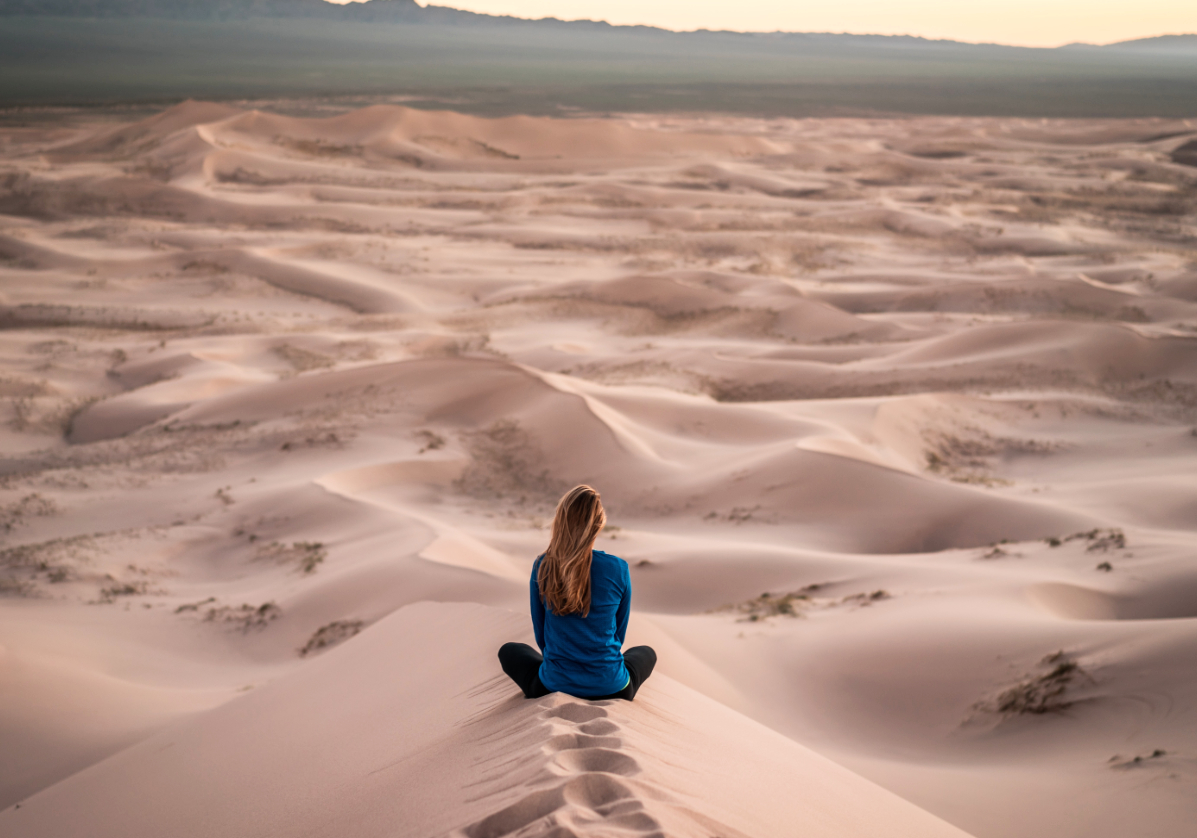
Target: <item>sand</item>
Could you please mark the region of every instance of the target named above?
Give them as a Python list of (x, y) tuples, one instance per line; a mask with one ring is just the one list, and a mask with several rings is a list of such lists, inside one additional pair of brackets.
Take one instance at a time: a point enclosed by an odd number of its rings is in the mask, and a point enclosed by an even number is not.
[[(494, 120), (386, 106), (313, 120), (189, 101), (138, 123), (34, 121), (0, 135), (0, 835), (778, 836), (1185, 836), (1197, 814), (1197, 171), (1171, 153), (1197, 137), (1197, 122), (958, 119), (759, 120), (696, 116)], [(523, 698), (497, 667), (497, 646), (530, 638), (525, 585), (558, 494), (579, 481), (599, 487), (611, 519), (599, 546), (630, 561), (635, 595), (629, 642), (653, 644), (661, 664), (634, 703)]]

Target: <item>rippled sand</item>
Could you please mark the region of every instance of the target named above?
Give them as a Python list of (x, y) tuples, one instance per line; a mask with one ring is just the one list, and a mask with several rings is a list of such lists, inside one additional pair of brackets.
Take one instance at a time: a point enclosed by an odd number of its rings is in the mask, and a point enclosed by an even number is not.
[[(1169, 156), (1197, 134), (1194, 121), (762, 120), (710, 118), (498, 119), (379, 106), (317, 121), (191, 101), (139, 123), (8, 127), (0, 139), (0, 536), (0, 806), (5, 835), (63, 835), (86, 817), (90, 835), (784, 835), (960, 835), (933, 814), (980, 838), (1184, 836), (1197, 810), (1197, 170)], [(529, 639), (526, 578), (558, 494), (579, 481), (599, 487), (613, 523), (599, 545), (631, 563), (635, 598), (629, 642), (654, 644), (662, 663), (635, 704), (588, 705), (559, 696), (523, 703), (492, 657), (500, 642)]]

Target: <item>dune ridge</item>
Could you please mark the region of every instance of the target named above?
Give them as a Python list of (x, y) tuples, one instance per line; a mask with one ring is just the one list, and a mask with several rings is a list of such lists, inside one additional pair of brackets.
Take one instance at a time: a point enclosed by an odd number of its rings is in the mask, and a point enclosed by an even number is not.
[[(1193, 548), (1197, 500), (1197, 268), (1192, 258), (1197, 170), (1176, 159), (1195, 128), (1184, 120), (847, 119), (770, 120), (709, 116), (498, 119), (379, 106), (319, 120), (189, 101), (140, 122), (5, 127), (0, 171), (0, 751), (0, 831), (7, 835), (114, 834), (706, 835), (857, 834), (1177, 838), (1193, 823), (1197, 741)], [(660, 668), (633, 705), (518, 700), (493, 658), (499, 643), (527, 637), (527, 576), (559, 493), (580, 481), (600, 486), (611, 522), (599, 545), (629, 561), (635, 594), (629, 640), (658, 648)]]
[[(510, 835), (759, 835), (796, 827), (816, 837), (865, 835), (960, 836), (965, 834), (794, 743), (663, 676), (653, 693), (636, 702), (586, 702), (557, 694), (527, 702), (508, 680), (487, 674), (495, 637), (528, 632), (523, 620), (509, 612), (469, 605), (409, 605), (308, 666), (200, 718), (171, 728), (31, 798), (5, 815), (8, 834), (56, 836), (87, 812), (92, 835), (206, 835), (230, 830), (247, 835), (301, 832), (310, 835), (436, 835), (494, 838)], [(429, 668), (426, 651), (445, 642), (455, 650), (453, 658)], [(217, 786), (193, 784), (194, 776), (221, 775)], [(386, 657), (390, 671), (379, 684), (378, 656)], [(181, 762), (189, 766), (189, 776), (172, 769)], [(156, 799), (138, 802), (149, 786)]]

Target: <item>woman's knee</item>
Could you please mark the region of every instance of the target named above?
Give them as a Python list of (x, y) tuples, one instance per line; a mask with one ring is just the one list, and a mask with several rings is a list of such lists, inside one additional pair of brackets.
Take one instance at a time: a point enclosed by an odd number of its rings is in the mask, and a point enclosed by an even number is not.
[(536, 650), (524, 643), (510, 642), (505, 644), (499, 649), (498, 656), (501, 667), (505, 673), (520, 682), (526, 681), (529, 676), (538, 670), (543, 658)]
[(502, 669), (509, 675), (516, 676), (529, 666), (529, 651), (525, 644), (515, 643), (506, 643), (498, 650), (498, 658)]
[(648, 646), (638, 646), (630, 649), (624, 653), (625, 662), (634, 683), (637, 688), (651, 675), (657, 661), (655, 650)]
[(646, 667), (650, 670), (654, 667), (657, 661), (657, 656), (654, 649), (647, 645), (631, 647), (625, 654), (625, 659), (633, 660), (640, 665)]

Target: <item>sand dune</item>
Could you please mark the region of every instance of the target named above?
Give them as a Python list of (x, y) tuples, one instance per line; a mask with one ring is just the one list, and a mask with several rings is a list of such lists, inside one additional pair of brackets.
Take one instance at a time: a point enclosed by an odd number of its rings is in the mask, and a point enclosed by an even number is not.
[[(527, 634), (523, 619), (506, 611), (425, 603), (404, 608), (349, 643), (284, 678), (190, 722), (179, 723), (4, 813), (12, 835), (57, 835), (84, 827), (97, 836), (246, 834), (500, 836), (526, 834), (694, 835), (772, 835), (797, 825), (811, 835), (961, 836), (965, 834), (850, 772), (663, 675), (652, 697), (635, 703), (585, 702), (558, 695), (528, 703), (503, 676), (492, 675), (494, 644), (503, 637)], [(429, 650), (449, 643), (455, 654), (429, 666)], [(215, 779), (196, 785), (196, 776)]]
[[(394, 834), (424, 836), (856, 834), (1179, 838), (1197, 816), (1191, 786), (1196, 773), (1197, 275), (1192, 250), (1197, 170), (1172, 158), (1197, 128), (1182, 121), (896, 120), (755, 120), (708, 116), (498, 120), (385, 106), (319, 120), (189, 101), (142, 122), (32, 125), (2, 147), (0, 198), (0, 752), (0, 834), (16, 835)], [(661, 666), (634, 704), (517, 699), (493, 657), (500, 642), (528, 638), (526, 577), (558, 494), (579, 481), (600, 486), (612, 520), (599, 545), (629, 560), (636, 594), (629, 642), (655, 645)]]

